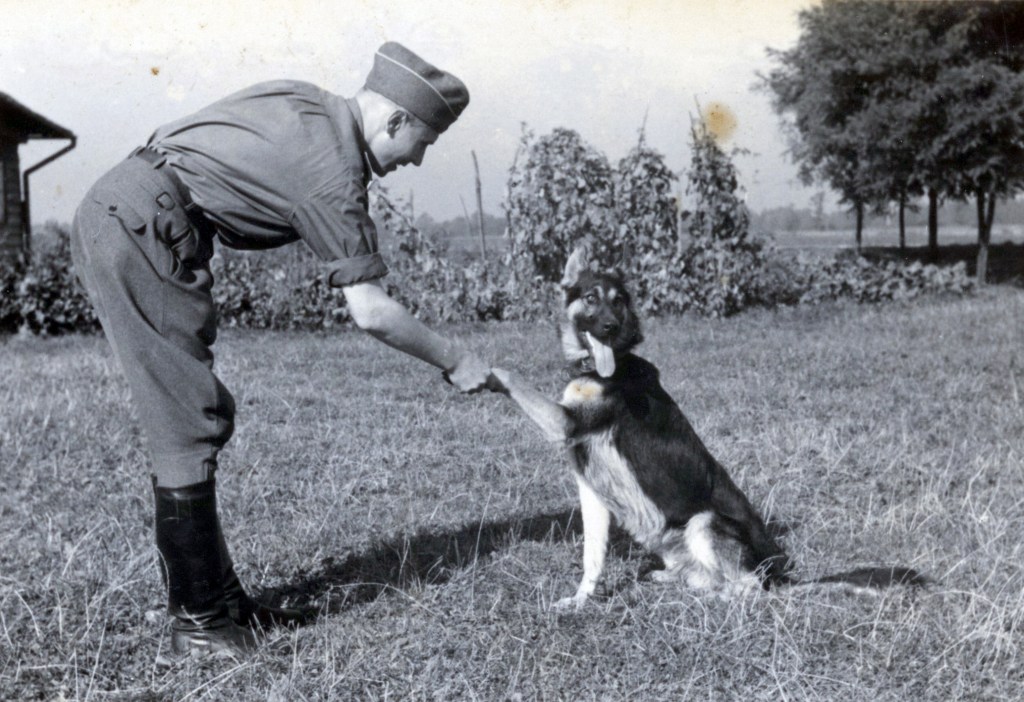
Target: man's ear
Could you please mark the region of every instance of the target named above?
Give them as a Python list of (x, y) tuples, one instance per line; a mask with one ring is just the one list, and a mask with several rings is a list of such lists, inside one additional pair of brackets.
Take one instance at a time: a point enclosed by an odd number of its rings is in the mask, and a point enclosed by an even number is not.
[(403, 110), (394, 110), (387, 119), (386, 129), (389, 137), (394, 138), (401, 126), (409, 121), (409, 114)]
[(563, 289), (568, 289), (576, 285), (583, 271), (587, 270), (589, 266), (589, 245), (585, 242), (577, 246), (569, 257), (564, 270), (562, 279), (560, 283)]

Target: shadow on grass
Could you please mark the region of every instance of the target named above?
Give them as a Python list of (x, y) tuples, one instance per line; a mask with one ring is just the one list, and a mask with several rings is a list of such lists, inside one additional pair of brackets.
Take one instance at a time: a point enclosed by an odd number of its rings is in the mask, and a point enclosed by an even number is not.
[(323, 612), (336, 613), (414, 584), (440, 584), (450, 580), (455, 571), (470, 566), (477, 560), (513, 543), (523, 541), (564, 541), (582, 532), (582, 521), (577, 510), (569, 509), (561, 512), (514, 518), (498, 522), (469, 524), (450, 532), (402, 535), (382, 542), (366, 551), (349, 555), (343, 559), (325, 558), (319, 571), (301, 577), (292, 583), (265, 591), (262, 598), (275, 603), (283, 600), (309, 606), (330, 591), (331, 596)]
[[(264, 591), (261, 598), (276, 604), (286, 601), (305, 607), (315, 605), (325, 594), (330, 593), (327, 603), (320, 608), (321, 614), (337, 613), (414, 585), (436, 585), (449, 581), (456, 571), (470, 566), (478, 560), (515, 543), (524, 541), (547, 542), (566, 541), (582, 533), (582, 519), (577, 509), (569, 509), (561, 512), (514, 518), (498, 522), (469, 524), (455, 530), (441, 533), (402, 535), (380, 543), (367, 551), (351, 554), (343, 559), (325, 558), (319, 571), (301, 576), (292, 583)], [(626, 532), (613, 523), (609, 537), (609, 551), (619, 557), (642, 559), (635, 578), (643, 579), (651, 572), (665, 567), (659, 557), (643, 552)], [(768, 522), (769, 531), (777, 538), (789, 532), (792, 525), (773, 520)]]
[[(978, 248), (976, 244), (941, 245), (935, 256), (931, 255), (927, 247), (908, 247), (902, 251), (896, 247), (866, 247), (861, 251), (865, 257), (875, 260), (888, 259), (944, 265), (952, 265), (961, 262), (965, 263), (968, 275), (975, 276)], [(993, 284), (1006, 284), (1024, 288), (1024, 244), (1005, 243), (990, 244), (987, 271), (987, 282)]]

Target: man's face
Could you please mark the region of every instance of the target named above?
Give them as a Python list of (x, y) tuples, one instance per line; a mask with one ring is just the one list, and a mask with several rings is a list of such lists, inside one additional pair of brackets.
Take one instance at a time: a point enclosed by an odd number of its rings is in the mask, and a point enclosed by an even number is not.
[(395, 113), (402, 116), (397, 118), (393, 116), (387, 131), (376, 138), (369, 145), (380, 169), (377, 175), (383, 175), (407, 164), (420, 165), (428, 146), (434, 144), (438, 138), (438, 133), (420, 120), (406, 113)]

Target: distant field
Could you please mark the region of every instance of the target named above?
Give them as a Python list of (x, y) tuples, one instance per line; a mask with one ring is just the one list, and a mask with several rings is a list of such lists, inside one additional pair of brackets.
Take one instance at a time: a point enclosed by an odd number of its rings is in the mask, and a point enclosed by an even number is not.
[[(777, 246), (784, 249), (822, 250), (850, 248), (855, 246), (853, 227), (847, 229), (822, 231), (777, 231), (770, 234)], [(939, 247), (955, 245), (975, 245), (977, 241), (977, 231), (975, 227), (956, 225), (940, 226), (939, 235)], [(889, 248), (898, 246), (898, 227), (866, 227), (863, 233), (863, 243), (864, 247)], [(477, 259), (480, 255), (479, 236), (453, 235), (445, 238), (451, 254), (461, 254), (470, 259)], [(992, 244), (1010, 243), (1024, 245), (1024, 224), (1009, 225), (997, 224), (993, 227)], [(502, 235), (489, 235), (484, 244), (489, 256), (502, 254), (508, 249), (508, 239)], [(908, 247), (925, 247), (927, 243), (927, 227), (908, 227), (906, 234)]]
[[(1024, 673), (1024, 293), (997, 286), (967, 299), (934, 298), (877, 307), (844, 305), (749, 313), (722, 321), (685, 318), (650, 323), (643, 349), (709, 446), (756, 503), (790, 529), (783, 539), (807, 576), (857, 565), (902, 564), (918, 568), (936, 581), (926, 592), (895, 589), (871, 598), (823, 588), (785, 589), (729, 601), (635, 578), (643, 557), (624, 537), (615, 542), (602, 597), (577, 613), (554, 613), (550, 603), (572, 592), (580, 573), (581, 544), (573, 484), (564, 458), (500, 396), (459, 397), (435, 372), (355, 332), (324, 335), (225, 332), (217, 345), (219, 371), (239, 403), (238, 428), (219, 474), (223, 521), (242, 579), (269, 598), (318, 604), (322, 617), (295, 635), (293, 655), (260, 654), (246, 663), (154, 665), (167, 631), (152, 535), (151, 492), (124, 385), (102, 338), (0, 339), (0, 700), (569, 700), (1020, 700)], [(495, 363), (515, 368), (554, 396), (562, 384), (557, 337), (552, 325), (495, 324), (446, 328)]]
[[(852, 228), (846, 230), (820, 231), (778, 232), (774, 233), (774, 238), (778, 246), (785, 248), (843, 248), (855, 246), (854, 232)], [(939, 246), (973, 244), (977, 244), (977, 228), (955, 225), (939, 227)], [(863, 232), (863, 246), (868, 247), (898, 247), (898, 227), (866, 227)], [(1007, 243), (1024, 244), (1024, 224), (1004, 225), (998, 224), (993, 227), (992, 244)], [(927, 245), (927, 227), (907, 227), (906, 236), (908, 247), (923, 247)]]

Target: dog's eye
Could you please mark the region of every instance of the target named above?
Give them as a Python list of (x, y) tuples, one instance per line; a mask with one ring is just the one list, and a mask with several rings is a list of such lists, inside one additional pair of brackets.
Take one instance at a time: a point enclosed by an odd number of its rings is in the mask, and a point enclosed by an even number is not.
[(593, 305), (598, 303), (598, 298), (595, 292), (590, 292), (585, 295), (584, 299), (587, 304)]

